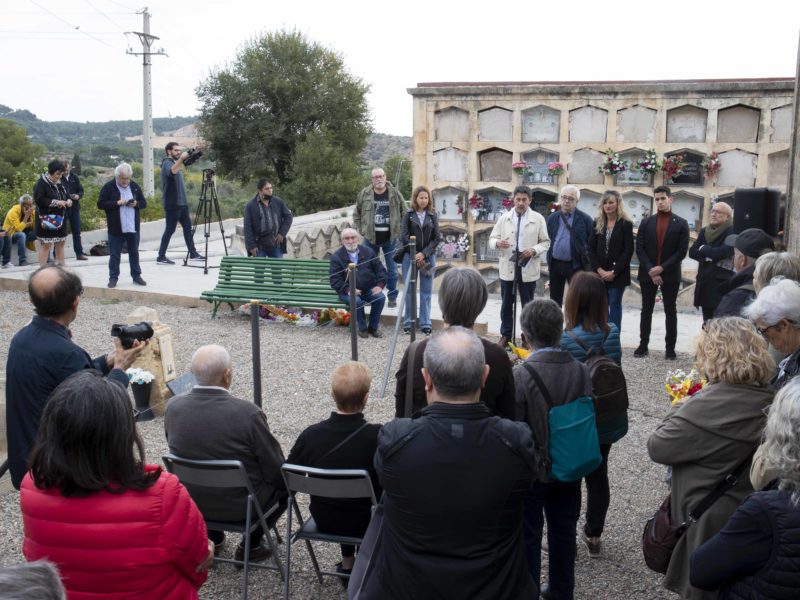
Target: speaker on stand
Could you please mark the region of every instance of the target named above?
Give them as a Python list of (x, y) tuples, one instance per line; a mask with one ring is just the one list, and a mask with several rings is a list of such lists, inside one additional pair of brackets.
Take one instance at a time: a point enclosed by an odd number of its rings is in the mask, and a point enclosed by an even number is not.
[(734, 193), (734, 207), (733, 228), (735, 233), (741, 233), (744, 229), (755, 228), (760, 229), (772, 237), (778, 237), (780, 218), (780, 190), (776, 188), (737, 188)]

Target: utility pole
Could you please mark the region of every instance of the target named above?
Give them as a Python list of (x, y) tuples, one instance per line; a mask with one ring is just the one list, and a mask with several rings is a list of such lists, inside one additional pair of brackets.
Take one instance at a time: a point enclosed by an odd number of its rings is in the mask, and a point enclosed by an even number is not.
[(800, 254), (800, 134), (798, 130), (800, 126), (800, 41), (798, 47), (798, 54), (793, 107), (793, 117), (790, 141), (790, 150), (789, 173), (787, 185), (787, 203), (785, 216), (784, 239), (788, 251), (797, 256)]
[(162, 48), (155, 52), (151, 51), (152, 42), (160, 38), (150, 34), (150, 14), (146, 6), (140, 12), (143, 16), (143, 32), (128, 32), (137, 36), (142, 44), (143, 50), (139, 53), (128, 49), (127, 54), (143, 57), (143, 136), (142, 140), (143, 150), (143, 161), (144, 193), (146, 197), (152, 197), (154, 193), (154, 172), (152, 142), (153, 131), (152, 126), (151, 55), (166, 55)]

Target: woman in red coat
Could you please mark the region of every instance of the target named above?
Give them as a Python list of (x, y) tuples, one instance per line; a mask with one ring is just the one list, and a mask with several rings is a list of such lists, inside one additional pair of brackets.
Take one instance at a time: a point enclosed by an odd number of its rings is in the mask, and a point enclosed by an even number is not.
[(45, 408), (36, 443), (30, 457), (31, 469), (22, 482), (20, 500), (25, 535), (23, 553), (29, 561), (46, 558), (57, 564), (70, 600), (97, 600), (103, 598), (198, 599), (197, 589), (206, 581), (208, 568), (213, 558), (213, 545), (209, 543), (203, 518), (186, 490), (173, 475), (161, 471), (160, 467), (144, 464), (143, 444), (136, 430), (130, 400), (122, 387), (101, 377), (95, 371), (85, 370), (70, 377), (57, 387)]

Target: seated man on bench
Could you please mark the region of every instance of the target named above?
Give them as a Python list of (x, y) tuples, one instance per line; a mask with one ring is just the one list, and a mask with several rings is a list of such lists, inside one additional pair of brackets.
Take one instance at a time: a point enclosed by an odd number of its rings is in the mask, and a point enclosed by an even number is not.
[[(359, 244), (359, 234), (355, 229), (347, 228), (341, 234), (343, 246), (332, 255), (330, 261), (330, 284), (339, 296), (341, 300), (349, 304), (351, 291), (349, 287), (347, 266), (350, 262), (356, 264), (356, 312), (359, 336), (365, 338), (371, 335), (376, 338), (382, 337), (379, 327), (381, 314), (385, 303), (384, 289), (387, 279), (387, 271), (375, 253), (367, 247)], [(371, 305), (369, 325), (365, 322), (365, 305)]]

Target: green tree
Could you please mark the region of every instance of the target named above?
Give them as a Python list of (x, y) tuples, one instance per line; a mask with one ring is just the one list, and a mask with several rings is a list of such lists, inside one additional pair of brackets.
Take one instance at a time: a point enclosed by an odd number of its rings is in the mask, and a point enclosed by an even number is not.
[(247, 43), (230, 66), (211, 74), (196, 90), (201, 103), (200, 132), (208, 142), (220, 174), (233, 176), (243, 182), (259, 176), (271, 177), (279, 186), (286, 186), (299, 172), (293, 165), (297, 150), (312, 133), (325, 130), (325, 140), (341, 154), (341, 160), (351, 160), (356, 165), (370, 130), (366, 97), (369, 86), (346, 71), (341, 55), (309, 40), (300, 32), (283, 30), (266, 34)]
[(410, 202), (412, 191), (412, 164), (410, 159), (406, 156), (398, 154), (394, 154), (387, 159), (382, 167), (387, 176), (387, 180), (398, 188), (405, 200)]
[(82, 174), (82, 167), (80, 155), (77, 153), (75, 153), (71, 161), (71, 169), (76, 175), (81, 176)]
[(324, 130), (309, 133), (304, 141), (298, 145), (290, 174), (291, 181), (278, 192), (286, 201), (295, 214), (302, 214), (342, 207), (354, 203), (356, 196), (363, 185), (362, 178), (358, 164), (350, 157), (343, 154), (335, 142), (334, 136)]
[(32, 193), (33, 187), (43, 167), (39, 158), (44, 150), (42, 146), (31, 143), (27, 136), (27, 131), (7, 119), (0, 119), (0, 219), (3, 219), (8, 209), (16, 203), (21, 195), (25, 193)]

